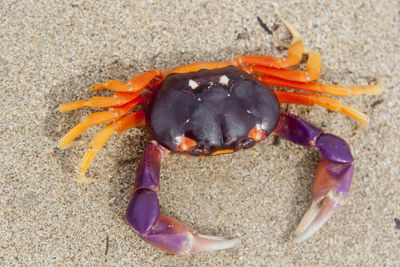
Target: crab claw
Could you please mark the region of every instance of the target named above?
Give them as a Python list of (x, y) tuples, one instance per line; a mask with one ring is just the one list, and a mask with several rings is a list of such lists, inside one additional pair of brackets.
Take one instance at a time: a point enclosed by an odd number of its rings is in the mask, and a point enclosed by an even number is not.
[(137, 171), (136, 181), (133, 194), (128, 206), (126, 217), (127, 221), (141, 238), (158, 248), (173, 254), (186, 254), (195, 252), (226, 249), (231, 248), (237, 245), (240, 240), (236, 239), (229, 240), (219, 237), (202, 235), (176, 219), (160, 214), (159, 202), (157, 192), (160, 188), (159, 183), (159, 178), (160, 166), (163, 159), (168, 153), (166, 149), (154, 141), (147, 145), (143, 154), (142, 160)]
[(318, 167), (314, 183), (313, 192), (313, 200), (311, 205), (305, 214), (294, 233), (295, 237), (294, 242), (301, 242), (307, 239), (321, 227), (343, 204), (348, 195), (353, 174), (354, 165), (350, 164), (339, 164), (331, 162), (322, 156)]
[(140, 237), (154, 246), (169, 253), (176, 254), (186, 254), (196, 252), (214, 250), (227, 249), (233, 247), (238, 243), (237, 239), (228, 240), (218, 237), (202, 235), (198, 233), (193, 229), (187, 226), (181, 222), (173, 218), (159, 214), (159, 205), (157, 195), (155, 191), (144, 189), (136, 191), (129, 204), (126, 216), (128, 222), (134, 229)]
[(342, 139), (334, 135), (325, 133), (320, 129), (292, 114), (282, 113), (277, 126), (274, 130), (274, 133), (295, 143), (305, 146), (318, 148), (321, 154), (319, 164), (315, 176), (312, 193), (313, 199), (311, 206), (304, 216), (299, 225), (295, 231), (295, 242), (301, 242), (305, 240), (318, 230), (343, 204), (349, 193), (354, 168), (353, 163), (354, 159), (351, 153), (349, 145)]
[(148, 233), (144, 234), (139, 234), (140, 237), (154, 246), (171, 254), (187, 254), (196, 252), (216, 250), (226, 249), (234, 247), (239, 243), (239, 239), (232, 239), (228, 240), (220, 237), (202, 235), (198, 233), (193, 229), (187, 226), (181, 222), (173, 218), (164, 215), (160, 215), (157, 221)]

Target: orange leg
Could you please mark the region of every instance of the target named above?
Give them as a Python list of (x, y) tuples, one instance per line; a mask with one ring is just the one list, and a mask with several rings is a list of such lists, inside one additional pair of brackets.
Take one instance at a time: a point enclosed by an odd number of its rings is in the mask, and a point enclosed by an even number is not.
[(197, 71), (201, 69), (205, 69), (209, 70), (219, 68), (223, 68), (228, 66), (231, 65), (233, 65), (228, 62), (199, 62), (201, 63), (196, 63), (180, 66), (173, 69), (168, 73), (184, 73), (193, 72)]
[(318, 105), (332, 111), (338, 112), (355, 119), (361, 123), (361, 128), (366, 127), (368, 123), (368, 119), (365, 114), (349, 106), (343, 104), (339, 101), (335, 99), (328, 97), (319, 95), (298, 93), (278, 91), (274, 92), (278, 99), (280, 103), (286, 103), (306, 105), (311, 106)]
[(126, 114), (141, 102), (144, 98), (140, 95), (146, 87), (150, 85), (155, 78), (162, 78), (166, 70), (152, 70), (133, 77), (128, 83), (113, 80), (92, 86), (92, 90), (110, 89), (118, 92), (112, 97), (94, 97), (90, 99), (78, 101), (61, 105), (59, 110), (62, 112), (78, 109), (84, 107), (110, 107), (117, 106), (117, 108), (111, 108), (107, 111), (94, 113), (88, 116), (81, 122), (72, 129), (63, 137), (59, 141), (59, 147), (64, 148), (80, 134), (89, 127), (109, 121), (118, 119)]
[(307, 53), (308, 56), (306, 66), (306, 73), (308, 73), (311, 81), (314, 80), (318, 79), (321, 75), (321, 56), (318, 52), (312, 51), (311, 51)]
[(124, 83), (120, 81), (114, 80), (109, 81), (93, 85), (91, 88), (92, 91), (107, 89), (114, 91), (121, 92), (133, 92), (140, 91), (144, 89), (156, 78), (160, 78), (164, 76), (166, 72), (166, 70), (155, 69), (157, 70), (153, 70), (146, 72), (142, 73), (130, 79), (128, 83)]
[(89, 182), (89, 180), (85, 179), (84, 175), (90, 163), (100, 149), (105, 144), (112, 134), (121, 132), (125, 130), (133, 127), (145, 125), (144, 115), (144, 111), (138, 111), (123, 117), (125, 115), (144, 100), (144, 89), (148, 88), (153, 89), (158, 83), (168, 72), (168, 70), (152, 70), (133, 77), (126, 83), (114, 80), (94, 85), (91, 89), (94, 90), (109, 89), (116, 92), (113, 97), (95, 97), (88, 99), (65, 104), (60, 106), (60, 111), (63, 112), (77, 109), (85, 107), (110, 107), (108, 111), (99, 112), (88, 115), (83, 121), (78, 124), (59, 140), (59, 148), (66, 148), (78, 135), (91, 126), (106, 122), (114, 121), (101, 130), (92, 141), (88, 150), (87, 150), (80, 163), (81, 169), (80, 182)]
[(108, 107), (121, 106), (131, 101), (140, 95), (142, 92), (138, 91), (133, 93), (118, 92), (113, 95), (113, 97), (105, 97), (99, 96), (84, 100), (81, 100), (74, 102), (63, 104), (59, 107), (60, 112), (65, 112), (74, 110), (79, 109), (85, 107)]
[(287, 69), (278, 69), (260, 65), (254, 65), (240, 66), (240, 68), (250, 74), (261, 74), (273, 77), (281, 78), (281, 79), (300, 82), (307, 82), (318, 79), (321, 74), (321, 57), (319, 53), (312, 51), (308, 55), (307, 65), (305, 71), (301, 70)]
[(383, 86), (379, 79), (377, 85), (361, 86), (354, 86), (346, 87), (348, 86), (326, 84), (319, 82), (312, 82), (304, 83), (284, 80), (282, 79), (266, 76), (259, 76), (258, 79), (266, 85), (270, 85), (292, 89), (296, 89), (304, 91), (316, 93), (325, 94), (336, 96), (341, 96), (343, 97), (348, 96), (363, 95), (361, 94), (372, 95), (379, 94), (381, 91)]
[(67, 148), (68, 144), (71, 142), (84, 131), (88, 128), (92, 126), (113, 120), (115, 120), (121, 117), (126, 114), (131, 110), (139, 103), (144, 99), (141, 95), (134, 100), (118, 108), (110, 108), (109, 111), (98, 112), (88, 115), (84, 120), (79, 123), (73, 128), (65, 135), (59, 140), (58, 144), (60, 148)]
[(297, 64), (301, 61), (304, 50), (304, 44), (300, 34), (293, 26), (284, 21), (285, 26), (287, 27), (291, 34), (293, 38), (290, 45), (288, 52), (288, 56), (285, 58), (276, 58), (268, 56), (261, 56), (253, 55), (237, 57), (230, 61), (232, 65), (239, 66), (244, 64), (251, 65), (257, 65), (271, 68), (280, 69), (286, 68)]
[(132, 113), (109, 124), (102, 129), (92, 140), (89, 146), (81, 160), (79, 164), (80, 170), (80, 174), (77, 181), (84, 183), (90, 183), (91, 179), (84, 176), (90, 164), (93, 160), (96, 155), (99, 151), (105, 144), (113, 134), (117, 134), (134, 127), (145, 126), (145, 113), (142, 111), (137, 111)]

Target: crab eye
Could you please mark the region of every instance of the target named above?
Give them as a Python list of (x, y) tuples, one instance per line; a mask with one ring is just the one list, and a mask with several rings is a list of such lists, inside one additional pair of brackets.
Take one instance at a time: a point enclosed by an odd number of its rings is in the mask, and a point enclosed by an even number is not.
[(180, 152), (188, 151), (192, 148), (196, 146), (197, 145), (195, 141), (187, 137), (183, 136), (180, 138), (180, 142), (178, 146), (176, 147), (177, 151), (182, 151)]
[(265, 130), (262, 130), (260, 125), (257, 125), (253, 127), (253, 128), (249, 133), (248, 137), (249, 137), (255, 141), (260, 141), (264, 139), (267, 135), (267, 132), (263, 131)]

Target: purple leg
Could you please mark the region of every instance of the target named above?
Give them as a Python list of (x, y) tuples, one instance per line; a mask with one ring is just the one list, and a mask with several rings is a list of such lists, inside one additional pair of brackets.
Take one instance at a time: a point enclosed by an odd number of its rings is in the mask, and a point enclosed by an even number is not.
[(315, 177), (312, 190), (313, 200), (311, 206), (302, 219), (295, 232), (295, 241), (300, 242), (305, 240), (318, 230), (340, 207), (348, 196), (354, 169), (352, 156), (348, 144), (342, 139), (334, 135), (323, 133), (321, 129), (317, 128), (292, 114), (282, 113), (278, 124), (274, 131), (276, 135), (292, 141), (297, 144), (312, 147), (317, 147), (321, 154), (320, 160)]
[(219, 237), (207, 236), (199, 234), (193, 229), (185, 225), (176, 219), (160, 214), (157, 193), (159, 189), (159, 180), (160, 166), (163, 159), (169, 152), (155, 141), (153, 141), (146, 146), (140, 165), (137, 171), (136, 181), (132, 196), (127, 210), (126, 217), (128, 222), (139, 236), (154, 246), (158, 248), (173, 254), (185, 254), (195, 252), (210, 250), (226, 249), (235, 246), (239, 241), (235, 239), (227, 240)]

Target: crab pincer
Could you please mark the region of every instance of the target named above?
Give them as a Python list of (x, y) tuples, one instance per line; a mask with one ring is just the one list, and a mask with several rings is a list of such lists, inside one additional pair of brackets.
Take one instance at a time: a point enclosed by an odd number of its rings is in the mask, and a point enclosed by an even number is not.
[(353, 158), (348, 145), (343, 139), (331, 134), (326, 134), (320, 129), (299, 118), (292, 114), (282, 113), (278, 124), (274, 131), (275, 134), (300, 145), (318, 148), (321, 154), (320, 161), (316, 173), (313, 185), (312, 196), (312, 204), (306, 213), (295, 231), (295, 242), (301, 242), (305, 240), (318, 230), (343, 204), (344, 200), (348, 197), (354, 168), (353, 163)]
[(168, 150), (164, 148), (155, 141), (153, 141), (147, 145), (143, 154), (142, 160), (137, 171), (136, 181), (132, 197), (129, 204), (126, 215), (126, 219), (140, 237), (154, 246), (158, 248), (173, 254), (184, 254), (203, 251), (225, 249), (233, 247), (240, 241), (236, 239), (228, 240), (218, 237), (202, 235), (197, 232), (176, 219), (160, 214), (157, 192), (159, 189), (159, 176), (161, 161), (168, 154)]

